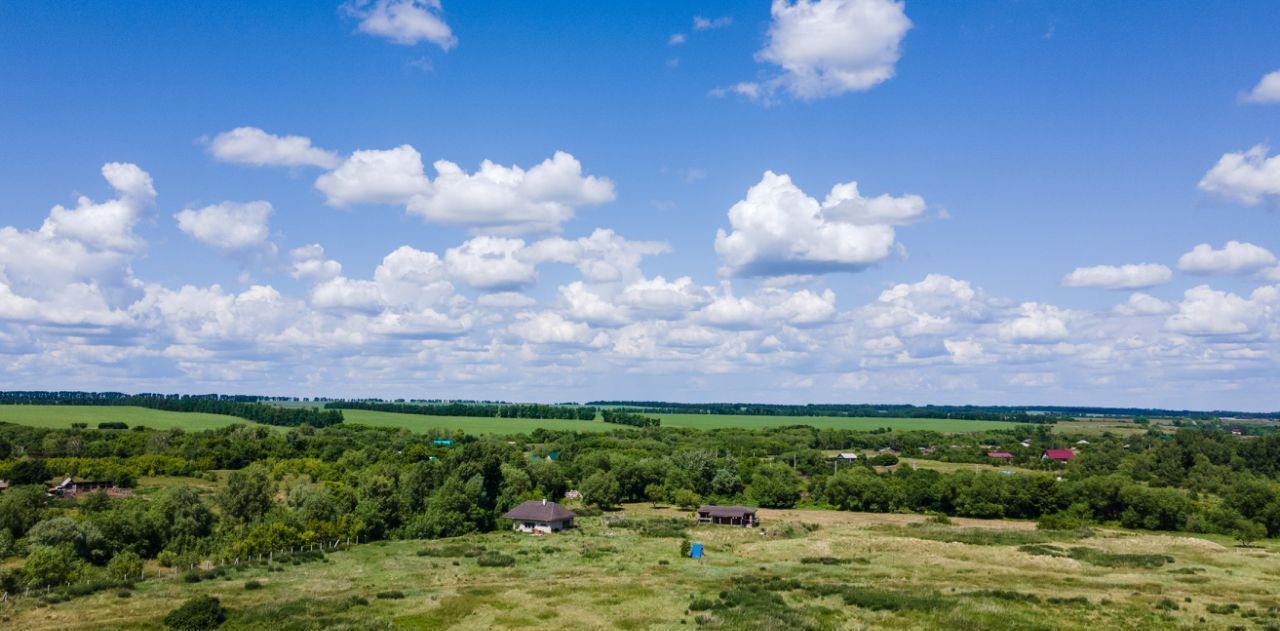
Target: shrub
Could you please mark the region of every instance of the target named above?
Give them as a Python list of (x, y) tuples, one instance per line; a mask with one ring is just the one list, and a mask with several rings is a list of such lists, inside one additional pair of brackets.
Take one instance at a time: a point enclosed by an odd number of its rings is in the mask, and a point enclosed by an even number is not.
[(870, 464), (877, 466), (893, 466), (899, 464), (899, 458), (894, 454), (886, 452), (887, 453), (882, 453), (875, 456), (870, 459)]
[(388, 591), (378, 592), (375, 598), (387, 600), (403, 599), (405, 596), (403, 592), (398, 590), (390, 590)]
[(117, 591), (116, 595), (120, 598), (132, 598), (132, 591), (125, 589)]
[(1018, 602), (1036, 604), (1040, 603), (1041, 599), (1037, 595), (1007, 590), (983, 590), (981, 591), (971, 592), (967, 595), (978, 597), (985, 597), (1013, 602)]
[(190, 598), (163, 618), (166, 627), (183, 631), (201, 631), (217, 628), (226, 620), (226, 611), (221, 605), (217, 598), (205, 595)]
[(868, 562), (864, 559), (850, 559), (825, 556), (819, 556), (815, 557), (804, 557), (800, 560), (802, 564), (840, 565), (853, 563), (857, 561), (864, 563)]
[(1163, 598), (1154, 605), (1157, 609), (1169, 611), (1178, 610), (1179, 606), (1172, 600), (1167, 598)]
[(515, 557), (497, 552), (487, 552), (477, 557), (477, 564), (482, 567), (510, 567), (515, 565), (516, 561)]
[(143, 568), (143, 563), (141, 558), (136, 553), (126, 550), (118, 553), (107, 563), (107, 573), (114, 579), (123, 581), (124, 580), (139, 578)]
[(942, 513), (932, 513), (926, 518), (925, 522), (930, 524), (943, 525), (952, 525), (954, 522), (950, 517)]
[(249, 580), (244, 585), (245, 590), (257, 590), (261, 589), (264, 585), (260, 582), (255, 580)]
[(24, 563), (23, 571), (28, 587), (40, 588), (50, 585), (58, 585), (74, 581), (78, 577), (82, 563), (78, 559), (73, 549), (68, 544), (55, 547), (39, 545), (32, 547)]
[(98, 423), (98, 429), (103, 430), (124, 430), (129, 428), (127, 423), (116, 421), (105, 421)]

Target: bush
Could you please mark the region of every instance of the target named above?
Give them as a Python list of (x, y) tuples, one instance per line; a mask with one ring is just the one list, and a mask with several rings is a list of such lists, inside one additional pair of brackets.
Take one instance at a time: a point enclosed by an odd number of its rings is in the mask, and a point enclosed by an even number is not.
[(245, 590), (249, 590), (249, 591), (262, 589), (263, 585), (261, 582), (254, 580), (249, 580), (244, 585)]
[(98, 423), (98, 429), (103, 430), (124, 430), (129, 428), (127, 423), (116, 421), (106, 421)]
[(877, 466), (893, 466), (899, 464), (899, 458), (894, 454), (886, 452), (878, 454), (869, 459), (870, 464)]
[(484, 567), (510, 567), (514, 565), (516, 560), (513, 556), (495, 552), (487, 552), (477, 557), (477, 565)]
[(386, 600), (403, 599), (405, 596), (403, 592), (398, 590), (391, 590), (376, 593), (376, 598)]
[(701, 504), (702, 500), (700, 496), (692, 490), (684, 489), (679, 489), (674, 492), (672, 496), (673, 502), (680, 508), (684, 510), (694, 510)]
[(950, 517), (942, 513), (932, 513), (926, 518), (925, 522), (930, 524), (943, 525), (952, 525), (954, 522)]
[(139, 578), (143, 569), (143, 561), (137, 554), (131, 551), (126, 550), (118, 553), (107, 563), (107, 573), (114, 579), (122, 581)]
[(226, 619), (226, 611), (221, 605), (219, 600), (214, 597), (203, 595), (189, 599), (168, 614), (163, 620), (166, 627), (183, 631), (201, 631), (218, 628)]

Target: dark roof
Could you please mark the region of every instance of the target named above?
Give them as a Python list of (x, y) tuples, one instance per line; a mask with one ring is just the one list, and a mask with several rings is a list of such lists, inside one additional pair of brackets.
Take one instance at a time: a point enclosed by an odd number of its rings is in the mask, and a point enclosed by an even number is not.
[(719, 506), (709, 505), (700, 507), (697, 511), (700, 514), (706, 514), (715, 517), (742, 517), (748, 515), (754, 515), (757, 509), (741, 506)]
[(503, 518), (521, 521), (532, 521), (545, 522), (558, 521), (573, 518), (575, 514), (557, 503), (544, 500), (530, 500), (521, 504), (502, 515)]
[(1075, 453), (1069, 449), (1046, 449), (1043, 456), (1055, 460), (1069, 460), (1074, 459)]

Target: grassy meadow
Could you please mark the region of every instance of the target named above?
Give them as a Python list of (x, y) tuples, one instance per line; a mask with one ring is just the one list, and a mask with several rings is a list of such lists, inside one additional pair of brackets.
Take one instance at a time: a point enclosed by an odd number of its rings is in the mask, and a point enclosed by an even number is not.
[[(176, 578), (148, 579), (123, 598), (114, 590), (41, 607), (32, 598), (0, 606), (0, 627), (28, 629), (160, 629), (163, 616), (184, 599), (197, 594), (216, 595), (231, 612), (224, 629), (521, 629), (536, 625), (567, 629), (1000, 629), (1194, 629), (1267, 628), (1276, 622), (1278, 602), (1269, 585), (1278, 573), (1276, 547), (1236, 548), (1226, 541), (1115, 530), (1078, 533), (1045, 533), (1030, 523), (960, 519), (949, 525), (927, 523), (922, 516), (791, 510), (760, 512), (765, 531), (694, 525), (674, 509), (630, 505), (623, 512), (582, 518), (578, 530), (542, 537), (501, 532), (435, 541), (380, 542), (329, 553), (323, 561), (263, 565), (192, 584)], [(683, 535), (707, 547), (702, 562), (678, 556)]]

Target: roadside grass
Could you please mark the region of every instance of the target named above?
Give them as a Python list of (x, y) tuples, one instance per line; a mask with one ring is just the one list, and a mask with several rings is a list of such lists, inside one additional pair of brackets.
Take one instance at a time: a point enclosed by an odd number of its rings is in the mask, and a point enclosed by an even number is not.
[[(256, 565), (190, 584), (179, 578), (141, 581), (126, 599), (109, 590), (38, 608), (32, 599), (0, 608), (0, 627), (28, 629), (159, 629), (162, 616), (183, 600), (199, 594), (217, 596), (230, 612), (224, 629), (518, 629), (543, 624), (566, 628), (619, 629), (922, 629), (926, 628), (1059, 629), (1265, 628), (1280, 621), (1280, 608), (1270, 586), (1275, 577), (1275, 541), (1248, 550), (1193, 537), (1118, 530), (1063, 534), (1024, 529), (1019, 522), (957, 520), (956, 526), (913, 525), (925, 517), (807, 511), (761, 511), (766, 528), (794, 525), (792, 537), (762, 537), (760, 530), (698, 525), (646, 506), (629, 505), (620, 512), (580, 519), (580, 528), (546, 537), (499, 532), (434, 541), (400, 541), (363, 545), (274, 571)], [(701, 561), (679, 556), (681, 533), (706, 547)], [(1031, 545), (1055, 552), (1047, 555), (1024, 549)], [(846, 519), (819, 519), (826, 512)]]

